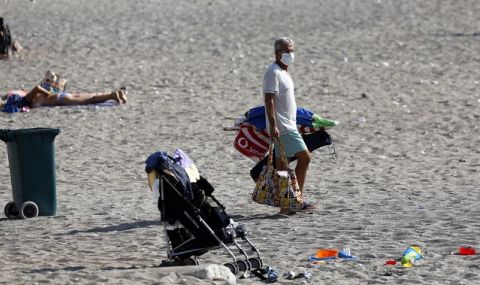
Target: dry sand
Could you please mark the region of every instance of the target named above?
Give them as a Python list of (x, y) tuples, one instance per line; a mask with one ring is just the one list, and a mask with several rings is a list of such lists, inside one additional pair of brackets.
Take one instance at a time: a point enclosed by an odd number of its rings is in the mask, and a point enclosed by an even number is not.
[[(218, 1), (36, 0), (0, 0), (0, 15), (6, 18), (25, 52), (0, 63), (0, 89), (4, 94), (8, 89), (34, 86), (48, 69), (68, 77), (70, 91), (109, 91), (124, 85), (130, 90), (128, 105), (101, 109), (50, 108), (34, 109), (29, 113), (0, 115), (1, 128), (58, 127), (62, 133), (55, 139), (58, 215), (27, 220), (0, 220), (0, 284), (198, 284), (211, 282), (181, 275), (167, 275), (153, 267), (166, 258), (166, 245), (156, 205), (148, 192), (143, 160), (157, 150), (172, 152), (178, 146), (193, 158), (202, 174), (215, 186), (217, 198), (227, 206), (227, 212), (250, 229), (252, 240), (263, 253), (264, 261), (282, 273), (291, 270), (312, 273), (311, 284), (419, 283), (428, 284), (464, 284), (480, 282), (479, 257), (451, 255), (461, 244), (479, 247), (480, 91), (480, 1), (413, 1), (381, 0), (355, 1), (339, 0), (317, 1)], [(315, 213), (283, 217), (275, 216), (277, 210), (249, 202), (249, 194), (254, 186), (248, 173), (253, 163), (232, 148), (234, 133), (221, 130), (231, 124), (224, 116), (237, 116), (262, 102), (261, 81), (265, 68), (273, 59), (272, 43), (276, 37), (286, 35), (296, 40), (296, 61), (291, 70), (296, 86), (297, 103), (322, 116), (338, 120), (341, 124), (329, 133), (336, 139), (337, 164), (330, 162), (326, 147), (314, 152), (306, 187), (307, 198), (319, 207)], [(349, 248), (359, 259), (353, 262), (335, 262), (311, 269), (305, 259), (319, 248)], [(414, 268), (385, 267), (385, 260), (399, 258), (404, 249), (417, 243), (427, 254)], [(0, 147), (1, 207), (12, 199), (6, 147)], [(220, 249), (200, 257), (203, 263), (222, 263), (224, 254)], [(298, 284), (302, 280), (288, 281), (280, 278), (282, 284)], [(241, 284), (252, 284), (253, 279), (236, 281)]]

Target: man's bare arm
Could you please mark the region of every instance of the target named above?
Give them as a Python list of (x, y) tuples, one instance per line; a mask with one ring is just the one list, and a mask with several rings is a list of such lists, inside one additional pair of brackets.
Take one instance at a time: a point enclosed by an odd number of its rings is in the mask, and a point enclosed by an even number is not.
[(265, 102), (266, 114), (268, 121), (270, 129), (270, 136), (273, 138), (277, 138), (279, 135), (279, 133), (276, 122), (275, 110), (275, 106), (274, 101), (275, 94), (271, 93), (265, 93)]

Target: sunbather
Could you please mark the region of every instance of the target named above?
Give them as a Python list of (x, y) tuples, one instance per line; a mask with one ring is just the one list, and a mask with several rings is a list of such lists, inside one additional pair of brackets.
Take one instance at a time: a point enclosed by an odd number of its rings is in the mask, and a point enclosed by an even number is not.
[(127, 103), (126, 89), (122, 88), (116, 91), (109, 93), (70, 93), (64, 92), (56, 93), (48, 91), (40, 86), (36, 86), (26, 94), (24, 98), (30, 108), (33, 108), (43, 106), (60, 106), (83, 105), (101, 103), (112, 99), (121, 104)]

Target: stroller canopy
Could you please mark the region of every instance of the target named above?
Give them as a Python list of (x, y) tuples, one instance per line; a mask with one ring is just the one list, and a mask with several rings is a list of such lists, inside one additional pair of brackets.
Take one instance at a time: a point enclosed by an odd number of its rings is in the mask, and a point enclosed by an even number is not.
[(161, 174), (165, 170), (170, 171), (179, 181), (182, 185), (185, 190), (185, 194), (191, 201), (194, 198), (189, 176), (185, 170), (179, 162), (179, 159), (170, 156), (165, 152), (160, 151), (152, 154), (147, 158), (146, 163), (145, 172), (150, 173), (156, 171)]

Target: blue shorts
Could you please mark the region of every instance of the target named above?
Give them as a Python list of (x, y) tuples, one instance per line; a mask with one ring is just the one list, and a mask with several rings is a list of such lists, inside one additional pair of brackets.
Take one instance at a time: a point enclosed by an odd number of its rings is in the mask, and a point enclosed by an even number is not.
[(59, 93), (57, 97), (57, 101), (61, 103), (65, 97), (70, 96), (70, 94), (65, 92), (60, 92), (62, 93)]
[[(279, 138), (284, 147), (286, 156), (287, 158), (295, 156), (296, 152), (297, 153), (308, 149), (303, 139), (300, 134), (297, 130), (295, 130), (279, 136)], [(275, 143), (275, 155), (276, 157), (280, 157), (280, 153), (279, 151), (280, 149), (276, 142)]]

